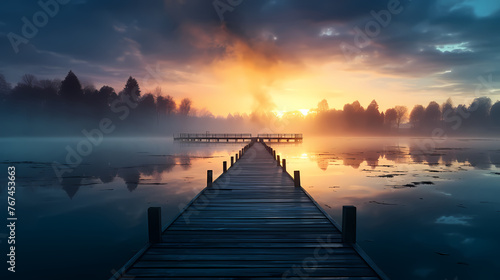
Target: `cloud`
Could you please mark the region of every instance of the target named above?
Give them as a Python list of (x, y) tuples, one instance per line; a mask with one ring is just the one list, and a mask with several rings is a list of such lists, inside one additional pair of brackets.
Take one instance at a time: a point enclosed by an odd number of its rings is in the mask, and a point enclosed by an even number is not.
[[(276, 105), (276, 93), (283, 91), (280, 84), (287, 80), (296, 80), (316, 74), (327, 65), (335, 63), (335, 70), (347, 74), (365, 73), (392, 78), (392, 83), (412, 94), (420, 96), (441, 96), (444, 101), (448, 95), (459, 97), (471, 96), (478, 84), (478, 77), (492, 75), (495, 80), (500, 80), (500, 37), (495, 35), (500, 22), (500, 11), (495, 3), (490, 10), (486, 0), (474, 5), (470, 1), (428, 0), (414, 1), (400, 0), (403, 12), (392, 16), (390, 21), (359, 53), (354, 59), (347, 59), (340, 47), (342, 43), (354, 44), (356, 27), (363, 30), (368, 22), (375, 21), (372, 13), (387, 9), (389, 0), (361, 1), (245, 0), (232, 11), (224, 14), (225, 23), (221, 23), (211, 1), (198, 0), (186, 1), (173, 0), (141, 1), (136, 0), (84, 1), (62, 7), (59, 13), (49, 21), (27, 45), (22, 46), (19, 54), (15, 55), (6, 37), (9, 32), (20, 32), (22, 26), (21, 17), (33, 15), (39, 8), (36, 2), (24, 0), (0, 2), (0, 52), (7, 54), (0, 57), (0, 69), (11, 83), (17, 82), (22, 74), (29, 72), (39, 76), (63, 77), (69, 69), (97, 83), (121, 87), (129, 74), (140, 78), (148, 74), (147, 67), (159, 64), (166, 67), (166, 82), (173, 92), (187, 94), (190, 90), (183, 86), (189, 81), (195, 88), (220, 97), (217, 93), (250, 95), (250, 110), (268, 110)], [(357, 92), (348, 88), (332, 88), (331, 91)], [(484, 95), (494, 96), (494, 91), (485, 91)]]

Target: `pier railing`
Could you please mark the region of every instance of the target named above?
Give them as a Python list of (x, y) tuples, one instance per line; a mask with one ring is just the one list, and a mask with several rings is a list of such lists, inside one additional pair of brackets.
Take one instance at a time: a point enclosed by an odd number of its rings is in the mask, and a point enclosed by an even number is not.
[(174, 140), (178, 141), (191, 142), (228, 142), (251, 141), (256, 141), (263, 142), (261, 141), (276, 142), (303, 142), (303, 134), (294, 133), (272, 134), (258, 134), (255, 136), (249, 133), (181, 133), (174, 136)]
[(178, 138), (211, 138), (215, 139), (220, 138), (250, 138), (253, 136), (249, 133), (231, 134), (211, 133), (181, 133), (178, 135), (173, 137)]
[(259, 134), (258, 133), (257, 138), (271, 138), (278, 139), (276, 138), (289, 139), (303, 139), (303, 134)]

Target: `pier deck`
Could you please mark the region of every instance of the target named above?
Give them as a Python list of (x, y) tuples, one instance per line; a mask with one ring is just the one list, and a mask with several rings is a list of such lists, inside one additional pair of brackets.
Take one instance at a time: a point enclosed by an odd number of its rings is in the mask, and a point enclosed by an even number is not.
[(163, 229), (160, 242), (147, 245), (119, 271), (110, 279), (325, 279), (342, 279), (371, 280), (387, 278), (356, 244), (343, 242), (342, 235), (339, 227), (309, 195), (302, 187), (295, 187), (293, 178), (279, 166), (267, 147), (261, 143), (246, 146), (243, 154), (236, 163), (211, 184), (189, 203), (181, 214)]

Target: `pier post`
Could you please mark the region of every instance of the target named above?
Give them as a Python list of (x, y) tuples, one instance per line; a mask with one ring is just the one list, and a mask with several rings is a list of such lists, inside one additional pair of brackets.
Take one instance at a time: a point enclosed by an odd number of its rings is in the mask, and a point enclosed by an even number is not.
[(354, 206), (343, 206), (342, 219), (342, 241), (345, 243), (356, 243), (356, 207)]
[(235, 161), (238, 161), (239, 159), (239, 155), (237, 154), (235, 154)]
[(227, 161), (223, 161), (223, 173), (226, 173), (227, 171)]
[(153, 243), (157, 243), (161, 242), (161, 211), (161, 207), (149, 207), (148, 210), (148, 224), (149, 242), (153, 244)]
[(242, 155), (242, 151), (240, 149), (239, 154), (240, 159)]
[(299, 187), (301, 186), (300, 179), (300, 171), (296, 170), (294, 172), (294, 185), (295, 187)]
[(213, 179), (213, 171), (211, 170), (207, 170), (207, 187), (212, 187)]
[(281, 162), (280, 158), (280, 155), (277, 155), (277, 166), (280, 166), (280, 160)]
[(286, 172), (286, 159), (282, 159), (282, 167), (284, 172)]
[(232, 167), (234, 163), (234, 158), (235, 157), (231, 156), (230, 167)]
[(277, 151), (273, 150), (273, 155), (275, 161), (276, 159), (276, 152)]

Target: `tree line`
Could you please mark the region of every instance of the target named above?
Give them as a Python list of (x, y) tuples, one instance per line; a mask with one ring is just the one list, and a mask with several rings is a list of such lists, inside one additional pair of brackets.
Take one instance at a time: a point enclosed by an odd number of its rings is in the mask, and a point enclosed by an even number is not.
[(161, 87), (142, 95), (139, 83), (132, 77), (128, 78), (122, 90), (118, 91), (106, 85), (97, 90), (93, 85), (83, 85), (73, 72), (69, 71), (64, 80), (52, 79), (38, 79), (34, 75), (26, 74), (13, 88), (0, 73), (0, 113), (3, 130), (0, 134), (5, 135), (13, 131), (18, 134), (41, 135), (55, 135), (78, 134), (82, 128), (95, 126), (98, 121), (103, 118), (115, 119), (122, 128), (118, 130), (134, 135), (159, 132), (165, 134), (184, 131), (208, 131), (269, 132), (297, 132), (325, 134), (334, 134), (341, 133), (386, 135), (406, 133), (411, 134), (427, 134), (438, 127), (450, 133), (498, 133), (500, 126), (500, 102), (493, 103), (489, 97), (477, 97), (469, 104), (454, 105), (449, 98), (443, 105), (431, 100), (427, 105), (415, 105), (411, 110), (405, 106), (397, 106), (381, 111), (375, 99), (365, 108), (357, 101), (344, 105), (341, 110), (329, 108), (327, 100), (323, 100), (305, 116), (299, 111), (286, 112), (281, 118), (270, 112), (254, 112), (250, 114), (230, 114), (226, 117), (215, 117), (209, 112), (204, 111), (202, 115), (197, 117), (190, 98), (184, 98), (177, 102), (171, 95), (163, 95)]
[[(163, 96), (159, 87), (152, 92), (141, 94), (141, 90), (136, 79), (129, 77), (122, 90), (117, 92), (113, 87), (105, 85), (98, 89), (91, 85), (83, 86), (74, 72), (70, 71), (63, 80), (55, 79), (39, 79), (35, 76), (30, 74), (23, 75), (20, 81), (13, 88), (0, 73), (0, 101), (1, 115), (10, 119), (7, 123), (4, 117), (4, 125), (12, 124), (16, 125), (23, 124), (27, 127), (32, 120), (42, 125), (56, 125), (63, 122), (85, 125), (87, 123), (117, 114), (121, 109), (117, 101), (126, 100), (130, 103), (129, 111), (126, 116), (126, 123), (131, 129), (147, 128), (165, 121), (169, 118), (187, 116), (192, 112), (192, 101), (188, 98), (184, 98), (177, 102), (171, 95)], [(30, 129), (44, 129), (40, 127), (34, 128)], [(44, 128), (50, 130), (50, 126)]]
[(441, 105), (434, 101), (429, 102), (427, 106), (415, 105), (410, 111), (408, 107), (400, 105), (381, 112), (375, 99), (365, 108), (357, 101), (344, 105), (342, 110), (330, 109), (326, 100), (319, 102), (317, 108), (312, 109), (308, 115), (304, 117), (299, 111), (286, 113), (283, 118), (296, 126), (300, 123), (305, 130), (309, 129), (315, 132), (349, 132), (396, 133), (401, 132), (417, 134), (429, 133), (438, 128), (451, 133), (496, 133), (500, 132), (500, 100), (493, 104), (489, 97), (477, 97), (469, 105), (461, 104), (454, 106), (450, 98)]

